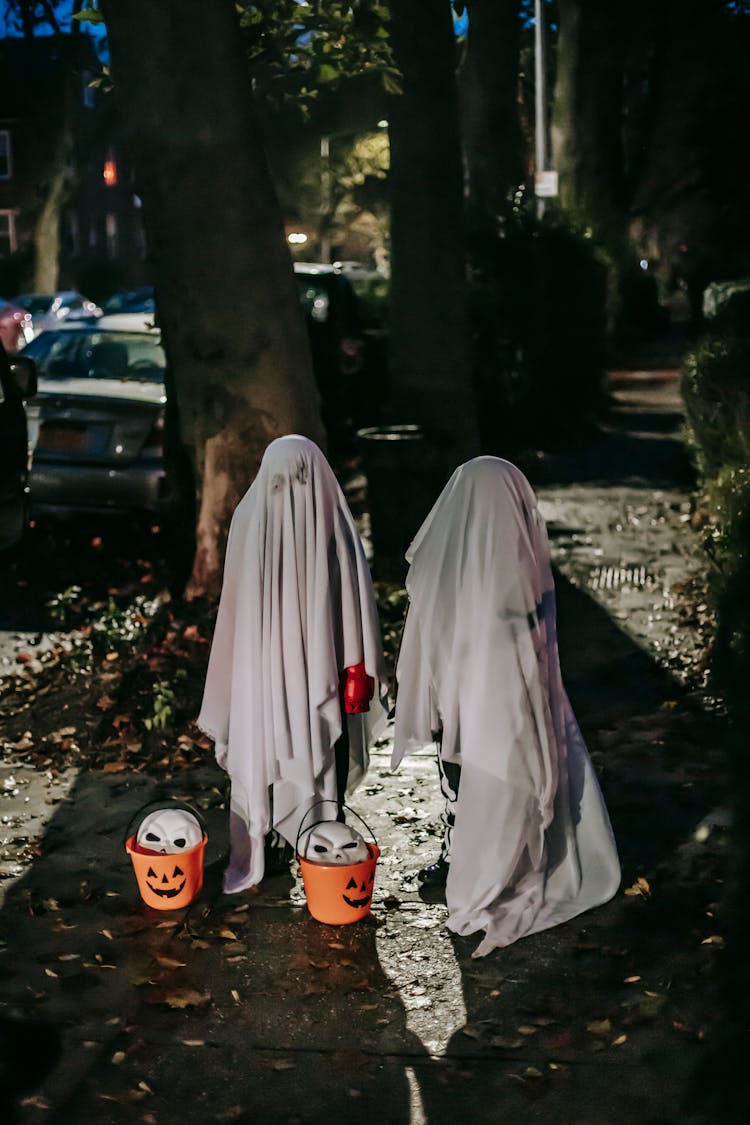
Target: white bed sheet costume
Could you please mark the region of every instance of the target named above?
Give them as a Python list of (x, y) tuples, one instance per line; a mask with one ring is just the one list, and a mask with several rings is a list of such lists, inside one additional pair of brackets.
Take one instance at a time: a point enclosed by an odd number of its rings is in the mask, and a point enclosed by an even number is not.
[(532, 489), (522, 472), (505, 460), (485, 455), (460, 466), (452, 476), (407, 551), (409, 604), (397, 669), (394, 769), (408, 751), (430, 744), (441, 729), (440, 755), (461, 767), (446, 893), (449, 928), (462, 936), (485, 931), (474, 957), (565, 921), (612, 898), (620, 883), (620, 868), (609, 817), (580, 731), (563, 686), (557, 646), (555, 597), (547, 532)]
[[(343, 669), (364, 661), (367, 673), (375, 679), (375, 694), (368, 713), (346, 716), (349, 734), (348, 793), (367, 773), (370, 744), (386, 726), (387, 683), (375, 599), (368, 564), (350, 510), (324, 454), (310, 439), (289, 434), (268, 444), (256, 478), (234, 512), (230, 528), (220, 601), (198, 725), (214, 740), (217, 760), (231, 778), (230, 861), (224, 875), (224, 891), (234, 894), (256, 884), (264, 877), (264, 836), (273, 827), (294, 847), (302, 818), (315, 801), (338, 799), (334, 746), (343, 731), (338, 679)], [(329, 804), (313, 815), (332, 820), (335, 812)]]

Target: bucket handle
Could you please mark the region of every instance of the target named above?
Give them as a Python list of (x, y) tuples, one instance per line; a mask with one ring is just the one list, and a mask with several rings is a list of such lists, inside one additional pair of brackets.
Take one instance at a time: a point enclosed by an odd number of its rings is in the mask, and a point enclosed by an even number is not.
[[(373, 831), (362, 817), (353, 809), (349, 806), (332, 799), (323, 799), (314, 803), (307, 809), (300, 822), (295, 843), (295, 855), (299, 858), (299, 842), (306, 819), (312, 811), (320, 806), (328, 803), (333, 804), (340, 810), (345, 810), (355, 816), (365, 828), (377, 847), (377, 840)], [(311, 823), (307, 828), (311, 829), (317, 825), (324, 822), (323, 820), (318, 820)]]
[(162, 800), (156, 799), (148, 802), (132, 814), (128, 822), (123, 842), (124, 847), (132, 834), (131, 830), (137, 818), (143, 818), (150, 809), (180, 809), (190, 812), (197, 820), (201, 828), (204, 837), (207, 837), (207, 827), (204, 819), (200, 812), (188, 803), (172, 798)]

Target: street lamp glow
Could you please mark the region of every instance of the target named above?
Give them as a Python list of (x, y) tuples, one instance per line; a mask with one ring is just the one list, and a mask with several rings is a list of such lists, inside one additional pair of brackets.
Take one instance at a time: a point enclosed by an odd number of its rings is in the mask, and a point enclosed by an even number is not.
[(387, 119), (382, 119), (377, 123), (377, 127), (383, 129), (387, 128), (389, 123)]
[(308, 235), (302, 232), (291, 232), (288, 236), (288, 242), (293, 245), (302, 245), (308, 241)]

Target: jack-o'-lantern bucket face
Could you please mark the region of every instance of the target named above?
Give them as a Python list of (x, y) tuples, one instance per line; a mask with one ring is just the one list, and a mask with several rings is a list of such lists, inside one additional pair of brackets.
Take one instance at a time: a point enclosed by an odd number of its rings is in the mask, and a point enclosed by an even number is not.
[(125, 843), (126, 851), (130, 856), (141, 896), (146, 905), (159, 910), (175, 910), (188, 906), (197, 896), (203, 886), (203, 862), (207, 836), (196, 823), (196, 828), (201, 837), (189, 847), (190, 840), (183, 840), (183, 834), (179, 834), (179, 845), (186, 844), (182, 851), (176, 843), (169, 852), (158, 851), (148, 845), (153, 843), (147, 833), (141, 841), (141, 832), (128, 837)]
[(360, 862), (348, 865), (313, 862), (298, 854), (299, 861), (308, 907), (313, 917), (320, 922), (337, 925), (359, 921), (370, 912), (376, 864), (381, 851), (376, 843), (368, 842), (366, 846), (370, 856)]

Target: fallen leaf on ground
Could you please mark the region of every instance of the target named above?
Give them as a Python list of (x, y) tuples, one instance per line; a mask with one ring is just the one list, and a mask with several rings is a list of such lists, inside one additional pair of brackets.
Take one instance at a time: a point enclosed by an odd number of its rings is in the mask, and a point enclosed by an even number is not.
[(164, 1004), (173, 1009), (183, 1009), (191, 1007), (203, 1007), (211, 1003), (211, 993), (201, 993), (194, 989), (187, 988), (174, 990), (169, 992), (156, 991), (152, 997), (148, 998), (148, 1002), (154, 1004)]
[(270, 1060), (264, 1060), (262, 1064), (265, 1068), (274, 1070), (275, 1071), (284, 1071), (292, 1069), (296, 1067), (296, 1064), (294, 1060), (282, 1058)]
[(625, 896), (640, 896), (645, 898), (649, 897), (651, 893), (651, 889), (647, 880), (639, 876), (635, 883), (624, 891)]
[(489, 1039), (490, 1046), (508, 1050), (515, 1050), (522, 1046), (523, 1042), (523, 1039), (517, 1038), (513, 1038), (502, 1036), (494, 1036)]

